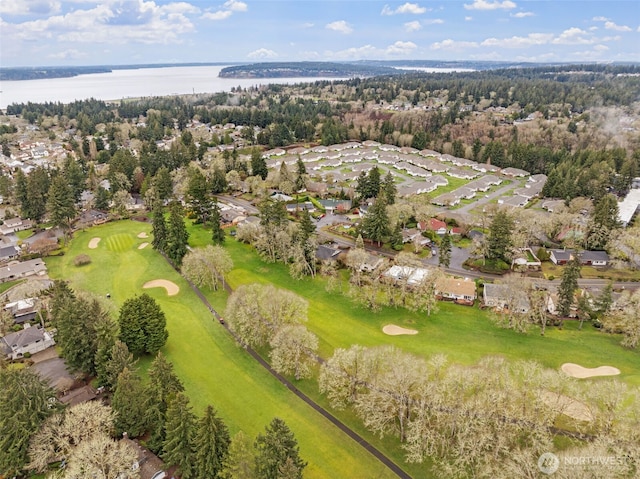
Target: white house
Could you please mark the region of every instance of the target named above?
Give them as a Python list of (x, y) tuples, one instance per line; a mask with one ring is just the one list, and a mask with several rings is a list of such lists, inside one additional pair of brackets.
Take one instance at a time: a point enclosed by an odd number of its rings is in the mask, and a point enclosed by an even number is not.
[(14, 359), (22, 358), (26, 353), (35, 354), (56, 344), (51, 334), (42, 329), (25, 325), (24, 329), (17, 332), (11, 333), (0, 339), (0, 349), (7, 358)]

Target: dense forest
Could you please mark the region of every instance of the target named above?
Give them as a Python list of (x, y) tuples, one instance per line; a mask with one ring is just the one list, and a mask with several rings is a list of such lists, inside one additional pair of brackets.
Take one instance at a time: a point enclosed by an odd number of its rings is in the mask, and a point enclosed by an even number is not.
[[(419, 149), (427, 148), (503, 167), (515, 167), (550, 176), (544, 192), (550, 196), (571, 198), (577, 196), (600, 197), (606, 191), (624, 192), (638, 173), (639, 145), (637, 137), (620, 135), (620, 128), (603, 124), (603, 115), (620, 115), (625, 108), (633, 115), (634, 102), (640, 97), (640, 67), (633, 65), (572, 65), (568, 66), (545, 66), (452, 73), (408, 73), (342, 81), (318, 81), (311, 83), (234, 89), (228, 93), (145, 99), (108, 104), (97, 100), (78, 101), (73, 103), (13, 104), (6, 109), (9, 115), (21, 115), (31, 123), (42, 124), (45, 119), (53, 117), (69, 122), (83, 135), (96, 135), (96, 125), (106, 124), (107, 128), (98, 134), (113, 143), (117, 124), (138, 125), (127, 132), (129, 137), (151, 142), (170, 136), (174, 128), (183, 131), (191, 120), (213, 125), (230, 123), (244, 127), (242, 134), (246, 146), (281, 147), (298, 143), (319, 143), (327, 145), (350, 140), (371, 140)], [(230, 143), (230, 139), (214, 135), (204, 146)], [(532, 117), (540, 121), (525, 127), (516, 125)], [(102, 153), (101, 162), (107, 162), (116, 149)], [(152, 144), (142, 154), (157, 154)], [(184, 158), (169, 163), (183, 164)], [(165, 160), (153, 163), (169, 166)]]

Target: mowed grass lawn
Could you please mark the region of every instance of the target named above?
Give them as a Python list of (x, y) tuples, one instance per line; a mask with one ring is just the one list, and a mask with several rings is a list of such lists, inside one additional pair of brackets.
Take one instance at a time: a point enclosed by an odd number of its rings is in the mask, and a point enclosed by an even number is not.
[[(139, 245), (150, 240), (136, 237), (141, 232), (150, 233), (150, 224), (122, 220), (77, 233), (63, 257), (53, 257), (46, 260), (50, 277), (69, 280), (74, 288), (90, 291), (104, 296), (109, 292), (116, 312), (124, 300), (145, 291), (157, 300), (167, 317), (168, 341), (162, 351), (173, 364), (176, 372), (183, 382), (196, 412), (200, 414), (207, 404), (214, 404), (233, 432), (241, 430), (254, 437), (276, 416), (283, 418), (297, 437), (303, 458), (309, 462), (304, 475), (309, 478), (332, 478), (343, 477), (384, 478), (395, 476), (356, 443), (315, 412), (274, 379), (235, 343), (227, 332), (218, 324), (181, 277), (150, 247), (140, 250)], [(170, 298), (162, 288), (143, 290), (141, 285), (154, 279), (168, 279), (180, 286), (180, 293)], [(73, 258), (80, 254), (88, 254), (92, 260), (91, 264), (81, 267), (73, 267)], [(89, 240), (98, 236), (102, 239), (96, 249), (88, 249)], [(140, 364), (145, 368), (151, 360), (147, 359)], [(224, 301), (223, 295), (218, 294), (216, 299)]]
[[(250, 246), (239, 243), (230, 238), (224, 244), (234, 260), (234, 269), (226, 278), (232, 287), (255, 282), (271, 283), (299, 294), (309, 300), (309, 316), (308, 327), (320, 337), (320, 354), (324, 357), (330, 356), (335, 348), (347, 348), (353, 344), (369, 345), (392, 344), (410, 352), (427, 357), (437, 353), (445, 353), (453, 363), (471, 364), (488, 355), (500, 355), (512, 360), (535, 360), (547, 367), (557, 369), (565, 362), (577, 363), (586, 367), (609, 365), (619, 368), (622, 374), (617, 377), (631, 385), (640, 385), (640, 352), (626, 349), (619, 345), (621, 337), (604, 333), (585, 323), (580, 332), (576, 321), (566, 321), (563, 329), (548, 327), (545, 336), (540, 336), (538, 328), (533, 328), (527, 335), (500, 328), (490, 320), (489, 312), (473, 307), (461, 306), (444, 302), (438, 303), (439, 311), (431, 315), (412, 313), (400, 308), (385, 308), (375, 313), (359, 306), (339, 292), (326, 292), (324, 280), (320, 278), (295, 281), (289, 276), (288, 269), (280, 264), (265, 263)], [(381, 331), (385, 324), (393, 324), (418, 330), (419, 334), (412, 336), (388, 336)], [(193, 242), (206, 241), (197, 230), (193, 229)]]

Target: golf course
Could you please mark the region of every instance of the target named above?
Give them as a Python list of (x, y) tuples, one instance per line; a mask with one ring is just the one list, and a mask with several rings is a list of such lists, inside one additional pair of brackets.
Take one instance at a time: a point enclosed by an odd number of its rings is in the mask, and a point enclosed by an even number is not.
[[(173, 364), (198, 414), (210, 403), (217, 408), (233, 433), (240, 430), (254, 437), (275, 415), (284, 419), (299, 440), (301, 457), (309, 462), (304, 475), (310, 478), (359, 477), (373, 478), (396, 477), (385, 466), (299, 399), (255, 362), (213, 317), (181, 276), (151, 247), (139, 248), (150, 241), (142, 233), (150, 234), (151, 224), (124, 220), (76, 233), (66, 248), (65, 255), (46, 259), (50, 278), (68, 280), (73, 288), (90, 291), (104, 297), (110, 295), (114, 316), (125, 299), (146, 292), (158, 301), (167, 317), (168, 342), (161, 350)], [(232, 288), (256, 282), (267, 283), (292, 291), (309, 301), (308, 328), (319, 337), (319, 354), (327, 359), (336, 348), (347, 348), (354, 344), (369, 346), (390, 344), (424, 358), (440, 352), (446, 354), (451, 362), (471, 365), (487, 355), (499, 355), (511, 360), (533, 360), (558, 371), (564, 363), (575, 363), (585, 368), (614, 367), (621, 371), (615, 378), (633, 386), (640, 385), (640, 353), (622, 348), (617, 336), (605, 334), (587, 324), (580, 331), (576, 322), (566, 321), (563, 330), (549, 326), (544, 337), (534, 328), (526, 335), (497, 327), (490, 319), (488, 311), (441, 302), (438, 312), (429, 316), (396, 308), (385, 308), (375, 313), (355, 304), (339, 291), (328, 292), (323, 278), (292, 280), (285, 265), (264, 263), (252, 248), (227, 237), (225, 247), (233, 259), (234, 268), (225, 279)], [(404, 453), (394, 438), (381, 439), (366, 430), (352, 412), (331, 410), (335, 414), (414, 477), (430, 477), (427, 464), (404, 464)], [(328, 409), (328, 401), (319, 394), (316, 379), (297, 382), (297, 387)], [(197, 247), (210, 244), (210, 232), (189, 224), (190, 246)], [(203, 290), (205, 297), (223, 315), (227, 297), (225, 292)], [(92, 263), (75, 267), (72, 259), (81, 254), (89, 255)], [(386, 334), (383, 329), (391, 324), (398, 327), (387, 331), (411, 331), (411, 334)], [(143, 370), (149, 365), (151, 358), (142, 358), (140, 365)], [(589, 380), (608, 381), (612, 378), (603, 377)]]
[[(109, 293), (115, 312), (127, 298), (146, 292), (158, 302), (167, 316), (168, 341), (162, 351), (173, 364), (197, 413), (201, 413), (208, 404), (214, 404), (233, 433), (241, 430), (254, 437), (276, 416), (282, 418), (294, 432), (300, 446), (301, 456), (310, 463), (305, 470), (305, 476), (311, 478), (357, 477), (387, 478), (395, 476), (360, 446), (300, 400), (268, 373), (237, 345), (225, 329), (218, 323), (185, 282), (156, 251), (150, 248), (138, 249), (138, 245), (144, 241), (136, 236), (143, 231), (150, 233), (150, 224), (131, 221), (121, 221), (96, 227), (76, 234), (64, 256), (48, 258), (47, 264), (51, 278), (69, 280), (73, 288), (92, 292), (104, 297)], [(164, 288), (142, 289), (146, 282), (165, 278), (179, 286), (179, 294), (169, 296)], [(73, 266), (73, 258), (80, 254), (88, 254), (92, 260), (90, 264), (80, 267)], [(95, 249), (88, 249), (89, 242), (95, 237), (102, 238)], [(144, 369), (149, 365), (151, 358), (143, 358), (140, 366)]]

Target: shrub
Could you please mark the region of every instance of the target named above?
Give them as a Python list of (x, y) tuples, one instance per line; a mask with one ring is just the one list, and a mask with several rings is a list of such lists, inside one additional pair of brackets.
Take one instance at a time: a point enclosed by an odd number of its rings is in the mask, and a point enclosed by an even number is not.
[(75, 257), (73, 262), (75, 266), (80, 267), (91, 263), (91, 259), (89, 255), (85, 254), (82, 254)]

